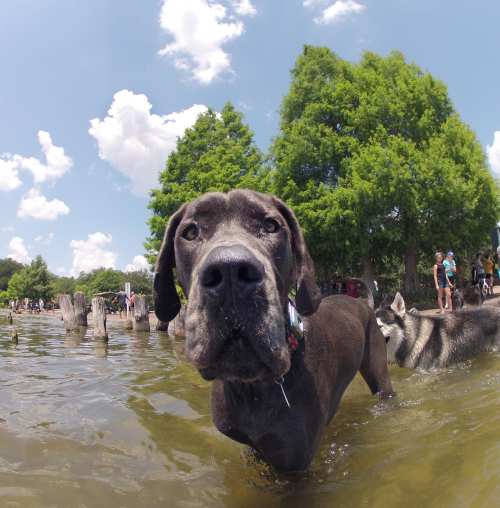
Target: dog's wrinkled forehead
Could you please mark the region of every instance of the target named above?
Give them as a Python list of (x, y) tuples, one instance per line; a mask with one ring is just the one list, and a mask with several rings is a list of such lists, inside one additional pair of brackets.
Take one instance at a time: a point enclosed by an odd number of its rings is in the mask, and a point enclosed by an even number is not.
[(186, 226), (194, 223), (199, 228), (201, 236), (205, 240), (213, 238), (217, 233), (222, 231), (226, 228), (232, 228), (236, 234), (238, 229), (258, 237), (262, 229), (263, 221), (270, 219), (276, 220), (283, 229), (289, 230), (286, 222), (268, 196), (242, 190), (236, 190), (226, 194), (218, 193), (208, 193), (190, 203), (186, 209), (177, 232), (177, 237), (182, 236)]

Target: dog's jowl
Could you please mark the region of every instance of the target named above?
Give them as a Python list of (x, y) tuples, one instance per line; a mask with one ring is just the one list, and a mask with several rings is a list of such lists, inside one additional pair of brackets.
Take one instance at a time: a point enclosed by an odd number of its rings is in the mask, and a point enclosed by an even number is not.
[[(385, 341), (378, 327), (373, 311), (364, 303), (345, 296), (330, 297), (322, 300), (315, 280), (314, 269), (294, 213), (278, 198), (250, 191), (236, 190), (226, 194), (210, 193), (180, 208), (170, 220), (158, 258), (155, 279), (155, 312), (162, 321), (172, 321), (181, 306), (175, 287), (174, 272), (188, 300), (186, 311), (186, 356), (204, 378), (213, 381), (211, 406), (214, 423), (220, 431), (235, 440), (252, 446), (264, 460), (281, 470), (303, 470), (309, 465), (319, 444), (324, 427), (333, 416), (343, 393), (359, 369), (373, 393), (390, 394), (392, 390), (387, 368)], [(295, 289), (296, 309), (303, 318), (303, 327), (290, 327), (288, 296), (291, 289)]]

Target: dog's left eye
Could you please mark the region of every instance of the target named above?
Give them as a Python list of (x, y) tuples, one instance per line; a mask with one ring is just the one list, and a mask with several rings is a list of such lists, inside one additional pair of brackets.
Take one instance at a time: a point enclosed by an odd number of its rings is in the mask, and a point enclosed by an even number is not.
[(279, 231), (280, 227), (279, 223), (275, 220), (271, 218), (267, 218), (264, 222), (264, 228), (267, 233), (275, 233)]
[(198, 228), (195, 224), (191, 224), (185, 228), (182, 234), (183, 238), (189, 241), (195, 240), (198, 236)]

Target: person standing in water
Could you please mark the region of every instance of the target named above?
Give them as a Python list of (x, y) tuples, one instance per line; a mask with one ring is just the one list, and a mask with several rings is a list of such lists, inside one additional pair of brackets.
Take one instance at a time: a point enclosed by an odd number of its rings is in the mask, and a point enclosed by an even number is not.
[(445, 296), (446, 302), (446, 307), (451, 313), (452, 309), (452, 305), (450, 287), (450, 282), (447, 275), (445, 267), (443, 263), (444, 256), (442, 252), (436, 252), (435, 256), (436, 262), (433, 267), (433, 274), (437, 295), (438, 306), (441, 314), (445, 313), (445, 309), (443, 303), (443, 296)]

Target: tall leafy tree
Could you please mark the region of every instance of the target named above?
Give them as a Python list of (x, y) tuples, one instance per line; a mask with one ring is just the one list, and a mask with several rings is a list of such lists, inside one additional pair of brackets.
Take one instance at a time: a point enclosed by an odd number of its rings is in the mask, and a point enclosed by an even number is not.
[(253, 140), (253, 134), (247, 125), (243, 123), (242, 114), (236, 111), (229, 102), (224, 107), (220, 114), (211, 110), (200, 116), (194, 126), (186, 131), (183, 137), (178, 140), (176, 149), (168, 158), (165, 169), (160, 176), (160, 189), (153, 190), (149, 208), (154, 212), (149, 222), (151, 234), (145, 244), (149, 254), (149, 261), (153, 263), (161, 242), (168, 219), (182, 204), (210, 191), (218, 191), (225, 192), (234, 188), (265, 189), (267, 184), (266, 173), (263, 164), (263, 157)]
[(497, 188), (487, 168), (482, 150), (474, 134), (455, 113), (444, 84), (415, 65), (407, 63), (401, 53), (395, 52), (384, 58), (367, 51), (357, 65), (344, 61), (328, 49), (307, 46), (293, 69), (290, 91), (284, 99), (281, 114), (281, 130), (272, 148), (276, 168), (274, 179), (276, 192), (293, 206), (302, 224), (320, 276), (328, 278), (334, 270), (363, 272), (369, 281), (381, 262), (403, 261), (405, 269), (405, 288), (410, 291), (416, 288), (416, 269), (420, 254), (450, 245), (480, 245), (494, 224), (498, 213)]
[(7, 289), (9, 281), (13, 274), (18, 271), (22, 269), (24, 265), (10, 258), (0, 259), (0, 291), (4, 291)]
[(15, 273), (11, 278), (8, 285), (7, 293), (10, 298), (24, 298), (37, 299), (42, 298), (46, 300), (50, 299), (53, 295), (52, 282), (53, 277), (48, 270), (47, 265), (41, 256), (37, 256), (31, 263)]

